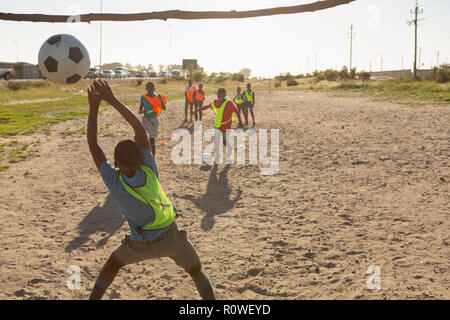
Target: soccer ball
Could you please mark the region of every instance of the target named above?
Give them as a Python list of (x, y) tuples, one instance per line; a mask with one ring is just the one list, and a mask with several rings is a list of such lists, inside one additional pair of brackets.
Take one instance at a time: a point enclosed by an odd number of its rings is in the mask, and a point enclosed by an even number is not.
[(212, 164), (213, 160), (212, 155), (209, 153), (205, 153), (202, 155), (202, 159), (203, 163), (208, 165)]
[(77, 82), (84, 77), (85, 77), (89, 70), (90, 64), (89, 54), (81, 42), (72, 35), (64, 34), (59, 34), (51, 37), (44, 42), (39, 51), (38, 58), (38, 64), (42, 74), (48, 79), (59, 84), (72, 84)]

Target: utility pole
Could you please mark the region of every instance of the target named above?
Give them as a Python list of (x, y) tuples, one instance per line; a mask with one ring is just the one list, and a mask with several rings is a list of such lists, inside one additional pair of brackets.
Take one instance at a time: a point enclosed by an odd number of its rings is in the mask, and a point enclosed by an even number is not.
[(169, 59), (167, 69), (167, 76), (169, 79), (170, 73), (170, 68), (171, 58), (172, 40), (172, 25), (169, 24), (168, 26), (169, 30), (169, 52), (168, 57)]
[(383, 67), (384, 61), (383, 54), (379, 54), (380, 56), (380, 71), (383, 71)]
[[(100, 21), (100, 41), (99, 54), (100, 66), (100, 70), (102, 70), (102, 21)], [(100, 0), (100, 13), (102, 13), (102, 0)]]
[(419, 51), (419, 57), (418, 66), (419, 70), (422, 65), (421, 59), (422, 55), (422, 49), (420, 46)]
[(309, 74), (309, 57), (307, 57), (307, 74)]
[(316, 50), (315, 55), (315, 71), (319, 70), (317, 69), (318, 65), (317, 66), (318, 61), (317, 60), (318, 53)]
[(439, 69), (439, 50), (437, 50), (437, 65), (436, 65)]
[(371, 73), (372, 71), (372, 63), (370, 60), (369, 65), (369, 69)]
[(353, 24), (351, 24), (350, 31), (351, 32), (346, 34), (348, 34), (350, 38), (349, 37), (350, 41), (350, 55), (349, 72), (352, 68), (352, 55), (353, 39), (354, 35), (355, 35), (353, 31)]
[(408, 24), (410, 25), (414, 23), (415, 29), (415, 36), (414, 55), (414, 79), (417, 79), (417, 36), (418, 18), (418, 14), (422, 14), (423, 13), (423, 9), (419, 12), (418, 0), (416, 0), (416, 6), (413, 13), (413, 11), (411, 11), (411, 14), (414, 14), (415, 16), (414, 20), (409, 21)]

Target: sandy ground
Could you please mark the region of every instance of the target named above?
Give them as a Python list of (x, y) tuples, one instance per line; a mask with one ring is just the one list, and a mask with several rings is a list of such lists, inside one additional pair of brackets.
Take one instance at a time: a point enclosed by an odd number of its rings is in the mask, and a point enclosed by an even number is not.
[[(197, 249), (205, 269), (215, 286), (220, 299), (450, 299), (450, 275), (449, 189), (450, 181), (450, 106), (425, 106), (416, 108), (384, 102), (375, 102), (363, 97), (338, 97), (316, 92), (257, 93), (257, 128), (280, 128), (280, 171), (275, 176), (261, 176), (259, 165), (219, 165), (216, 169), (199, 165), (173, 165), (169, 157), (174, 143), (168, 137), (183, 119), (183, 101), (171, 102), (162, 120), (160, 138), (170, 144), (159, 148), (157, 157), (162, 185), (171, 199), (182, 211), (184, 217), (177, 220)], [(40, 156), (14, 165), (1, 173), (0, 198), (0, 299), (86, 299), (102, 265), (128, 231), (118, 206), (108, 193), (92, 161), (84, 134), (61, 135), (62, 131), (84, 129), (86, 118), (53, 125), (51, 134), (14, 138), (21, 140), (40, 138)], [(104, 299), (199, 299), (198, 295), (189, 277), (168, 258), (123, 267)], [(108, 110), (98, 119), (104, 135), (98, 140), (111, 161), (115, 144), (122, 139), (134, 136), (126, 124), (113, 110)], [(366, 272), (369, 265), (378, 265), (381, 273), (381, 290), (368, 290), (366, 283), (369, 276)], [(69, 290), (65, 284), (70, 275), (66, 271), (73, 264), (81, 268), (81, 289)], [(204, 117), (205, 126), (213, 125), (212, 111)]]

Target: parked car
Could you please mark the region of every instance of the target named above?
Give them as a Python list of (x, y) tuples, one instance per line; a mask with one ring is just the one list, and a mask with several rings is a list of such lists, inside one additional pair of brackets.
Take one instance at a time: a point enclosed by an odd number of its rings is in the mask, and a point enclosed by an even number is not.
[(154, 78), (158, 76), (159, 75), (155, 72), (149, 72), (148, 76), (151, 78)]
[(160, 72), (159, 76), (162, 77), (167, 77), (168, 73), (163, 71), (164, 72)]
[(176, 69), (175, 69), (171, 71), (171, 76), (174, 77), (179, 77), (181, 74), (180, 70)]
[(125, 72), (124, 74), (123, 70), (115, 70), (114, 73), (114, 78), (120, 78), (118, 79), (125, 78)]
[(12, 68), (0, 68), (0, 77), (2, 77), (7, 81), (13, 76), (15, 75), (14, 68), (10, 67)]
[(139, 78), (143, 78), (147, 77), (147, 72), (144, 70), (140, 70), (136, 73), (136, 77)]
[(104, 78), (105, 78), (109, 79), (114, 78), (115, 74), (116, 73), (112, 70), (103, 70), (102, 73), (101, 77)]
[(122, 71), (124, 79), (125, 78), (130, 77), (130, 72), (128, 68), (126, 67), (118, 67), (114, 69), (114, 72), (121, 71)]
[(85, 78), (95, 79), (97, 78), (101, 78), (102, 74), (102, 70), (99, 68), (90, 68)]

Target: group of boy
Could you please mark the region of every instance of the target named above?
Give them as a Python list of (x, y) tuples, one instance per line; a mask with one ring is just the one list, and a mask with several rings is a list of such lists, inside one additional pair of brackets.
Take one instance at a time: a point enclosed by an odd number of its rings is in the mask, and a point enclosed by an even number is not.
[[(185, 99), (185, 109), (183, 127), (191, 127), (193, 120), (198, 121), (202, 121), (202, 111), (211, 108), (216, 114), (215, 127), (220, 130), (225, 134), (227, 130), (231, 129), (234, 120), (233, 113), (236, 113), (239, 121), (238, 128), (249, 129), (249, 113), (251, 114), (253, 127), (256, 125), (254, 116), (255, 94), (249, 82), (247, 85), (247, 89), (242, 92), (240, 87), (238, 87), (232, 101), (226, 99), (226, 89), (220, 88), (217, 92), (217, 99), (203, 107), (206, 95), (203, 89), (203, 84), (199, 83), (198, 88), (195, 87), (192, 80), (188, 80), (188, 86), (184, 87)], [(152, 153), (156, 155), (155, 139), (158, 135), (159, 121), (159, 117), (162, 111), (166, 109), (166, 105), (167, 101), (164, 94), (155, 94), (155, 84), (149, 81), (146, 85), (147, 93), (141, 96), (140, 103), (139, 114), (143, 114), (142, 123), (148, 134)], [(188, 115), (190, 116), (188, 122)]]

